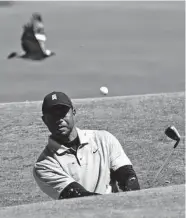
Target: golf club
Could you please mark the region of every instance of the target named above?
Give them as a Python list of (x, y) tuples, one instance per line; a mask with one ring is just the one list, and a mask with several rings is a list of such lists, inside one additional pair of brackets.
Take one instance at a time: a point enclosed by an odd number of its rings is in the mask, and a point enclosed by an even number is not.
[(181, 139), (180, 135), (177, 130), (174, 126), (169, 126), (165, 131), (165, 135), (171, 139), (176, 141), (176, 142), (173, 148), (169, 154), (167, 158), (162, 165), (155, 176), (152, 182), (152, 186), (153, 186), (158, 177), (160, 173), (163, 169), (169, 160), (171, 156), (174, 151), (174, 150), (178, 145), (180, 141), (180, 137)]

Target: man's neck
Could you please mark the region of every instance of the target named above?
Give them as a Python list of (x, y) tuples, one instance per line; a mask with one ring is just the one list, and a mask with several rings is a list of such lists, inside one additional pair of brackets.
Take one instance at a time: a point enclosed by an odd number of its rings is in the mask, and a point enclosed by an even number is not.
[(62, 144), (68, 147), (72, 147), (69, 145), (73, 144), (74, 141), (76, 141), (76, 139), (78, 136), (76, 128), (73, 128), (73, 129), (69, 136), (65, 137), (64, 136), (52, 135), (51, 137), (60, 144)]

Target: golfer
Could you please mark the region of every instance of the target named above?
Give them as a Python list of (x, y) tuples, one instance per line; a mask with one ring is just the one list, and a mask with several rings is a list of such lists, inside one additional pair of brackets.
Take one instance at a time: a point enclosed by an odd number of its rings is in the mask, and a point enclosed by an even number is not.
[[(65, 93), (59, 92), (53, 92), (45, 96), (42, 106), (42, 119), (51, 133), (48, 139), (48, 143), (34, 165), (33, 174), (36, 181), (41, 190), (53, 199), (63, 199), (86, 196), (112, 193), (113, 189), (112, 185), (114, 180), (116, 180), (120, 190), (125, 191), (139, 190), (140, 188), (137, 177), (131, 162), (127, 156), (118, 140), (110, 133), (104, 130), (86, 130), (77, 128), (75, 124), (75, 119), (76, 111), (70, 98)], [(111, 181), (111, 171), (113, 179)]]

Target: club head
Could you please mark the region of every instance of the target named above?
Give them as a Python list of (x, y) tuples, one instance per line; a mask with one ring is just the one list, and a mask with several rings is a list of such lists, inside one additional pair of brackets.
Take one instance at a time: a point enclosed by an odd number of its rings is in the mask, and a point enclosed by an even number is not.
[(173, 140), (178, 141), (180, 141), (180, 137), (181, 139), (180, 135), (177, 130), (174, 126), (172, 126), (168, 127), (165, 131), (165, 134), (170, 138)]

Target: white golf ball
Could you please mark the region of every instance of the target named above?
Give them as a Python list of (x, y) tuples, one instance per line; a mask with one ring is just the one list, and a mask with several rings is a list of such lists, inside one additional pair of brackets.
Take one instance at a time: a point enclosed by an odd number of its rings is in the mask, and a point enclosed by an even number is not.
[(106, 87), (101, 87), (100, 90), (101, 93), (105, 95), (109, 94), (108, 93), (108, 88)]

